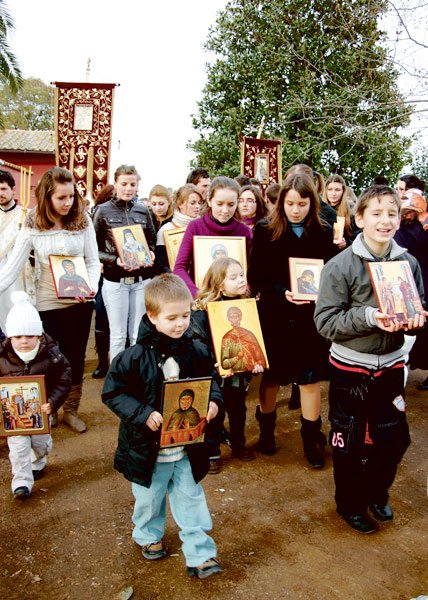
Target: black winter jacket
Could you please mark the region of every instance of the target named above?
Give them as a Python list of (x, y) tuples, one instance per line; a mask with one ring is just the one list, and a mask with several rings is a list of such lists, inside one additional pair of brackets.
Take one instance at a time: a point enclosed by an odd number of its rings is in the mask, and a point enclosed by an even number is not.
[(35, 375), (45, 375), (45, 381), (47, 400), (52, 406), (55, 413), (64, 403), (68, 395), (71, 385), (71, 369), (68, 361), (60, 351), (58, 344), (51, 337), (44, 333), (41, 337), (40, 347), (37, 356), (27, 364), (22, 361), (14, 351), (11, 342), (9, 338), (5, 338), (0, 344), (0, 376), (9, 377)]
[(289, 262), (290, 257), (322, 259), (326, 262), (337, 252), (337, 248), (333, 243), (333, 235), (331, 227), (327, 224), (321, 228), (315, 226), (305, 231), (300, 238), (288, 227), (279, 239), (272, 241), (271, 234), (266, 221), (260, 221), (255, 227), (247, 277), (253, 294), (260, 292), (258, 307), (263, 335), (269, 360), (271, 376), (281, 385), (285, 385), (300, 378), (302, 371), (314, 370), (326, 360), (328, 356), (325, 343), (317, 331), (313, 322), (314, 304), (296, 305), (286, 300), (285, 291), (291, 289)]
[[(162, 366), (166, 359), (172, 356), (180, 366), (180, 379), (213, 376), (210, 400), (222, 405), (222, 397), (218, 384), (218, 376), (213, 367), (214, 360), (209, 349), (199, 341), (193, 340), (187, 331), (178, 341), (158, 332), (145, 314), (142, 319), (136, 344), (117, 355), (111, 365), (103, 387), (102, 400), (120, 419), (118, 446), (115, 456), (114, 467), (129, 480), (145, 487), (150, 487), (159, 449), (160, 430), (154, 432), (146, 426), (146, 420), (153, 411), (161, 412), (161, 395), (164, 378)], [(197, 483), (207, 474), (209, 464), (207, 444), (195, 444), (185, 446), (191, 465), (194, 478)]]
[(128, 202), (123, 201), (113, 198), (97, 207), (94, 213), (93, 220), (95, 228), (100, 260), (103, 264), (103, 274), (106, 279), (110, 281), (119, 281), (121, 278), (129, 276), (140, 276), (146, 279), (153, 277), (153, 267), (140, 268), (139, 270), (127, 271), (117, 265), (118, 252), (113, 238), (112, 229), (116, 227), (120, 227), (128, 225), (141, 224), (150, 250), (154, 253), (156, 244), (156, 232), (148, 209), (141, 203), (132, 200)]

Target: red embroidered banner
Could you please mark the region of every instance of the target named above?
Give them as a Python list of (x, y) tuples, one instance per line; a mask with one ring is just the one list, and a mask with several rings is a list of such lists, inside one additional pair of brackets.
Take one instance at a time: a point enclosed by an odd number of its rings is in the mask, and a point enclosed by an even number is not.
[(272, 183), (282, 183), (282, 153), (281, 146), (282, 142), (279, 140), (271, 140), (248, 137), (244, 136), (241, 143), (241, 173), (251, 178), (255, 178), (260, 181), (263, 191)]
[(98, 191), (108, 183), (114, 89), (117, 84), (68, 83), (59, 82), (54, 82), (56, 87), (55, 94), (56, 161), (58, 166), (68, 169), (72, 172), (79, 190), (83, 197), (92, 199), (93, 193)]

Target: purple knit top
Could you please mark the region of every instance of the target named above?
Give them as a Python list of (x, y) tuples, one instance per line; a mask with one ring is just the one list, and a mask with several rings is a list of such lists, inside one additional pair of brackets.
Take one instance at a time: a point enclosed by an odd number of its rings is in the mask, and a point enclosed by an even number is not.
[(251, 229), (244, 224), (238, 221), (234, 218), (224, 225), (219, 224), (211, 218), (211, 212), (207, 211), (203, 216), (192, 221), (187, 226), (178, 254), (173, 272), (183, 279), (194, 297), (196, 297), (198, 290), (193, 280), (194, 275), (193, 271), (194, 267), (193, 254), (193, 236), (242, 236), (246, 237), (247, 256), (251, 245), (252, 235)]

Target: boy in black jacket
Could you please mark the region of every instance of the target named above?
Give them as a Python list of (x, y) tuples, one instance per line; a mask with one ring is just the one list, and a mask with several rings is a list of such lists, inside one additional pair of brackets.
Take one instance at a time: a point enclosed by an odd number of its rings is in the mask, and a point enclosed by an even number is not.
[[(164, 274), (150, 281), (145, 288), (146, 314), (142, 319), (136, 344), (119, 354), (113, 361), (106, 378), (102, 396), (103, 402), (120, 417), (119, 442), (115, 458), (115, 468), (132, 482), (132, 491), (135, 498), (133, 539), (142, 547), (143, 556), (148, 559), (157, 559), (167, 555), (162, 542), (166, 516), (166, 495), (168, 491), (172, 514), (180, 529), (180, 537), (188, 574), (202, 579), (222, 571), (216, 559), (216, 545), (208, 533), (212, 525), (202, 486), (198, 483), (208, 471), (208, 453), (203, 443), (159, 449), (160, 431), (163, 420), (161, 412), (161, 394), (163, 381), (169, 379), (185, 379), (214, 375), (212, 354), (205, 345), (192, 339), (186, 332), (189, 326), (192, 297), (183, 281), (175, 275)], [(217, 382), (213, 379), (207, 421), (215, 417), (222, 398)]]

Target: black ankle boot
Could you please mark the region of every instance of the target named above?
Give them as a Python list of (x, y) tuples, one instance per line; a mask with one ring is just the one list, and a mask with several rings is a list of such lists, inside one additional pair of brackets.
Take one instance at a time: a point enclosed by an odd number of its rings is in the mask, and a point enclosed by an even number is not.
[(276, 409), (269, 413), (262, 413), (259, 406), (257, 406), (256, 413), (256, 418), (259, 424), (260, 429), (260, 433), (258, 445), (258, 449), (260, 452), (269, 456), (276, 454), (276, 447), (274, 434), (276, 422)]
[(292, 385), (292, 391), (291, 396), (288, 403), (288, 408), (291, 410), (295, 410), (301, 408), (300, 389), (298, 385), (294, 383)]
[(321, 426), (322, 422), (320, 417), (315, 421), (310, 421), (301, 416), (301, 435), (303, 443), (304, 453), (309, 465), (313, 468), (322, 468), (324, 465), (324, 448), (327, 442), (326, 437), (321, 431)]
[(108, 361), (109, 343), (109, 334), (101, 331), (96, 331), (95, 334), (96, 348), (98, 356), (98, 365), (92, 374), (92, 378), (103, 378), (107, 373), (109, 365)]

